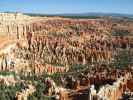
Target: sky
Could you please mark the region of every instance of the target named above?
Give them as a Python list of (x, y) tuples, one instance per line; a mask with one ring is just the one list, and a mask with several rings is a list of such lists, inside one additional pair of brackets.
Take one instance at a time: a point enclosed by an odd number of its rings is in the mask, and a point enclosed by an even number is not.
[(8, 12), (6, 11), (14, 12), (31, 13), (36, 13), (51, 14), (68, 13), (79, 13), (94, 12), (111, 13), (116, 13), (129, 14), (133, 14), (133, 0), (0, 0), (0, 12)]

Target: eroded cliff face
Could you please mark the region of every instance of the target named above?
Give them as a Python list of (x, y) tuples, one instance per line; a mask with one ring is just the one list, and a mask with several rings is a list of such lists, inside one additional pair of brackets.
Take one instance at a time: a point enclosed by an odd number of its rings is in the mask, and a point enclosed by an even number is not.
[(0, 13), (0, 34), (3, 35), (16, 36), (14, 37), (19, 38), (25, 35), (26, 32), (30, 30), (30, 22), (35, 18), (26, 15), (20, 14), (22, 13)]

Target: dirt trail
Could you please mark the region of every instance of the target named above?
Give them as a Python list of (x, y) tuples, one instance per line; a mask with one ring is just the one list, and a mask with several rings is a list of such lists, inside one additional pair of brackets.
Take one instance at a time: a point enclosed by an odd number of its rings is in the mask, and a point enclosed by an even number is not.
[[(0, 53), (4, 53), (3, 52), (3, 50), (6, 50), (4, 49), (11, 45), (15, 43), (16, 43), (16, 39), (9, 39), (8, 36), (6, 36), (0, 35)], [(2, 54), (0, 54), (0, 55), (1, 55)]]
[(3, 36), (0, 35), (0, 49), (1, 49), (7, 45), (10, 44), (11, 40), (7, 37), (9, 36), (5, 36), (1, 35)]

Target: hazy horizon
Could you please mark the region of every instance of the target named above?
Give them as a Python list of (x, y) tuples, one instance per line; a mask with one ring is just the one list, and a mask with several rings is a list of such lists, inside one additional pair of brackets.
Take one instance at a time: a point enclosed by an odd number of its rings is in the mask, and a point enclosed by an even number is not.
[(1, 0), (0, 3), (0, 12), (14, 12), (31, 13), (49, 14), (59, 14), (76, 13), (74, 14), (81, 13), (109, 13), (126, 14), (133, 14), (133, 0), (99, 0), (65, 0), (23, 0), (23, 2), (22, 2), (19, 0)]

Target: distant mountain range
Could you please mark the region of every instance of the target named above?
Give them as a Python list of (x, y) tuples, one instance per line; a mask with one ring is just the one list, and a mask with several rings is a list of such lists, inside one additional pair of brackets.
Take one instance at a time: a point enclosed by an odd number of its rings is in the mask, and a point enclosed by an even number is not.
[[(133, 15), (132, 14), (128, 14), (114, 13), (95, 13), (92, 12), (88, 13), (73, 13), (59, 14), (53, 14), (53, 15), (66, 16), (97, 16), (102, 17), (106, 16), (119, 17), (133, 17)], [(51, 13), (51, 15), (52, 15), (52, 14)]]
[(93, 18), (106, 17), (116, 17), (120, 18), (118, 17), (122, 18), (120, 17), (125, 18), (133, 18), (133, 14), (127, 14), (113, 13), (95, 13), (91, 12), (93, 13), (71, 13), (57, 14), (46, 14), (32, 13), (25, 13), (26, 15), (35, 16), (57, 16), (66, 17), (79, 18), (77, 17), (82, 18)]
[[(64, 13), (60, 14), (49, 14), (35, 13), (24, 13), (24, 14), (32, 16), (57, 16), (70, 17), (74, 17), (72, 16), (76, 17), (80, 17), (78, 16), (83, 17), (93, 17), (91, 16), (95, 17), (93, 16), (98, 17), (124, 17), (133, 18), (133, 14), (129, 14), (115, 13), (107, 13), (93, 12), (90, 12), (86, 13), (66, 13), (62, 14)], [(15, 12), (5, 12), (8, 13), (17, 13)]]

